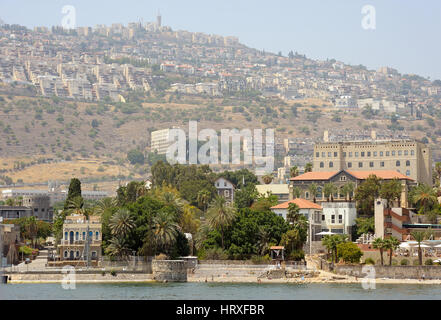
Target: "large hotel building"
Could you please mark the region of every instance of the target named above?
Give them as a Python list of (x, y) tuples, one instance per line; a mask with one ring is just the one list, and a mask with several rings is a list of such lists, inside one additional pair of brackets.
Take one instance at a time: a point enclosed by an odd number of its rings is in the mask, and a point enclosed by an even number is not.
[(375, 132), (372, 132), (372, 139), (359, 141), (329, 142), (328, 137), (328, 132), (325, 131), (323, 143), (319, 143), (314, 145), (313, 171), (317, 172), (342, 171), (340, 170), (354, 171), (393, 170), (399, 172), (409, 177), (417, 182), (432, 185), (432, 156), (430, 148), (423, 144), (412, 139), (398, 140), (377, 140)]

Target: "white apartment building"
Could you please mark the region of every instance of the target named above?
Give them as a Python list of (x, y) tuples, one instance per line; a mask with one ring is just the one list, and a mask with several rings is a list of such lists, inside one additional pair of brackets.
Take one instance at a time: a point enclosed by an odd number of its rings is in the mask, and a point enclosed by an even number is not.
[(355, 220), (357, 217), (356, 207), (355, 202), (322, 202), (321, 205), (323, 209), (321, 223), (322, 221), (322, 231), (329, 231), (338, 234), (346, 234), (350, 236), (352, 232), (352, 227), (356, 224)]
[(167, 150), (171, 143), (170, 140), (170, 129), (162, 129), (164, 130), (153, 131), (151, 134), (151, 151), (154, 152), (156, 151), (159, 154), (166, 154)]

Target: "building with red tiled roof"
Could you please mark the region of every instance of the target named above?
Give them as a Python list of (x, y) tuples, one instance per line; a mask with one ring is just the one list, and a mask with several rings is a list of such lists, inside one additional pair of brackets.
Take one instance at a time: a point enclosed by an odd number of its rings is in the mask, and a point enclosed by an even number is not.
[[(290, 199), (299, 198), (309, 200), (314, 202), (314, 200), (319, 203), (331, 200), (343, 202), (353, 200), (354, 192), (344, 195), (343, 188), (346, 184), (351, 183), (354, 191), (360, 184), (370, 176), (374, 175), (383, 180), (388, 180), (397, 179), (401, 182), (403, 189), (401, 200), (401, 207), (408, 207), (408, 191), (410, 186), (415, 184), (415, 181), (409, 177), (399, 172), (391, 170), (351, 171), (342, 170), (340, 171), (309, 172), (290, 179)], [(331, 183), (337, 187), (335, 193), (328, 198), (324, 196), (324, 185), (330, 183)], [(311, 185), (314, 184), (317, 188), (317, 192), (315, 195), (311, 194)]]
[(299, 199), (294, 199), (277, 205), (272, 207), (271, 209), (288, 209), (289, 205), (289, 204), (293, 203), (297, 205), (300, 209), (316, 209), (320, 210), (322, 209), (321, 205), (318, 204), (310, 201), (308, 200), (297, 198)]

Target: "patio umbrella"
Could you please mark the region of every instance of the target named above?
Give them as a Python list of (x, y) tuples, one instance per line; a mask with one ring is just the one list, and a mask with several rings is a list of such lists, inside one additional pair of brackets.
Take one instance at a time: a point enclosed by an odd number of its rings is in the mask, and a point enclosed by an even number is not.
[(405, 242), (402, 243), (398, 246), (401, 248), (405, 248), (406, 249), (411, 247), (409, 243)]
[(318, 233), (315, 235), (335, 235), (336, 233), (331, 232), (327, 231), (323, 231), (323, 232)]

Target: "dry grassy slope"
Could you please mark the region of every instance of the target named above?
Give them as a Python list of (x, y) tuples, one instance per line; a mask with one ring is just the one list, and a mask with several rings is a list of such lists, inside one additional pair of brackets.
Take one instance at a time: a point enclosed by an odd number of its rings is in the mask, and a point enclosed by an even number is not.
[[(73, 176), (82, 177), (123, 174), (127, 175), (130, 171), (127, 165), (121, 167), (116, 165), (110, 166), (103, 172), (98, 172), (98, 168), (103, 161), (126, 157), (127, 151), (135, 147), (149, 146), (150, 140), (148, 129), (160, 129), (177, 125), (183, 128), (188, 128), (188, 121), (199, 114), (208, 112), (206, 108), (210, 103), (220, 107), (221, 100), (204, 101), (199, 99), (200, 104), (156, 103), (144, 103), (140, 112), (125, 115), (113, 107), (99, 115), (96, 111), (97, 104), (77, 103), (77, 109), (71, 108), (72, 102), (60, 102), (64, 105), (51, 114), (43, 111), (41, 119), (37, 119), (35, 107), (26, 105), (35, 103), (39, 98), (13, 97), (12, 100), (4, 96), (5, 103), (13, 107), (7, 114), (4, 107), (0, 107), (0, 170), (10, 168), (14, 161), (1, 161), (5, 159), (44, 157), (70, 156), (74, 161), (63, 164), (34, 166), (23, 171), (7, 174), (15, 180), (22, 179), (26, 182), (34, 182), (68, 178)], [(223, 106), (223, 110), (216, 114), (224, 119), (220, 121), (211, 121), (203, 120), (199, 122), (199, 128), (213, 128), (217, 130), (224, 128), (276, 128), (276, 139), (289, 136), (318, 139), (322, 137), (323, 130), (337, 128), (362, 129), (364, 125), (375, 126), (380, 130), (388, 127), (391, 121), (383, 119), (366, 120), (359, 114), (340, 114), (342, 121), (338, 123), (331, 120), (335, 110), (326, 106), (314, 109), (308, 107), (298, 108), (298, 118), (287, 116), (284, 120), (278, 106), (273, 107), (279, 112), (279, 117), (263, 125), (260, 118), (253, 117), (251, 123), (240, 113), (233, 113), (233, 106)], [(420, 139), (426, 136), (428, 126), (425, 120), (419, 121), (399, 121), (413, 137)], [(322, 110), (322, 115), (314, 124), (306, 119), (307, 110)], [(96, 137), (88, 136), (92, 129), (91, 122), (95, 119), (100, 123)], [(304, 101), (305, 106), (316, 105), (323, 106), (324, 102), (317, 100)], [(76, 161), (74, 160), (85, 156), (96, 160), (89, 161)], [(440, 159), (439, 147), (435, 146), (434, 155)], [(441, 123), (437, 120), (435, 128), (430, 128), (431, 132), (441, 127)], [(423, 127), (422, 131), (410, 130), (411, 126), (415, 129), (419, 124)], [(289, 114), (290, 107), (284, 106), (284, 113)], [(125, 119), (126, 121), (118, 127), (114, 124)], [(71, 125), (75, 132), (68, 132)], [(60, 115), (65, 120), (59, 121)], [(309, 133), (303, 129), (308, 127)], [(185, 117), (180, 112), (186, 112)], [(92, 114), (87, 111), (93, 109)], [(81, 173), (81, 167), (85, 168)]]

